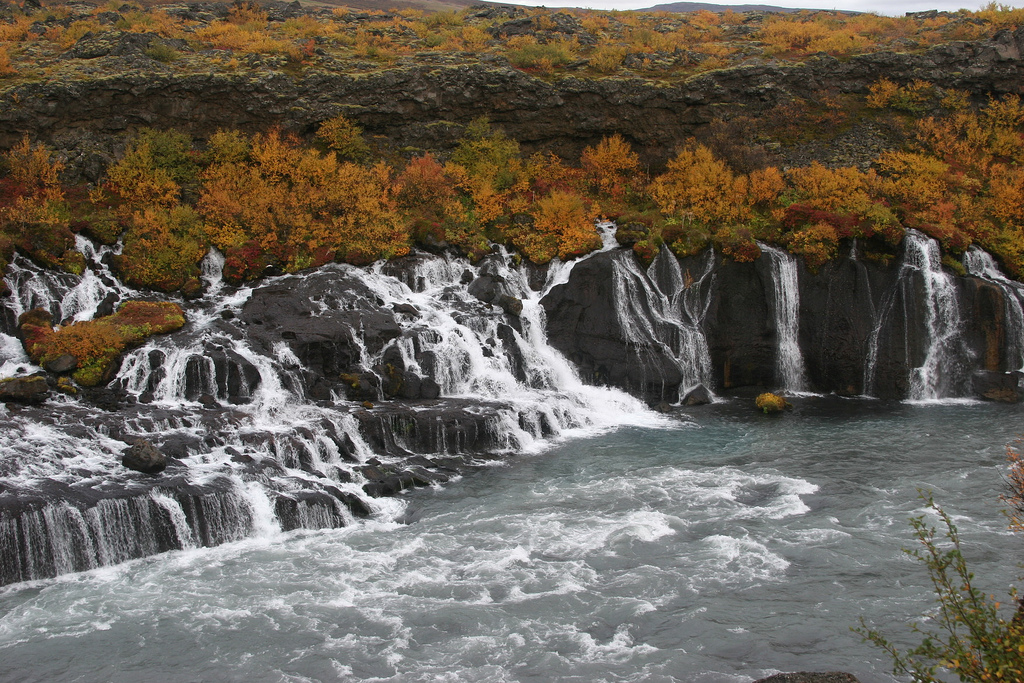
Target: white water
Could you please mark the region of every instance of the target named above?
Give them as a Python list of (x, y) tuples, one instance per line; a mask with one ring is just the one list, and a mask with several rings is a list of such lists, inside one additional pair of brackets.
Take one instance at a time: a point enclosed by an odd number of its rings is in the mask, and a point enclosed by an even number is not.
[(758, 242), (763, 255), (767, 257), (771, 265), (772, 279), (772, 300), (777, 340), (776, 372), (778, 381), (783, 391), (790, 393), (798, 393), (807, 391), (806, 373), (801, 349), (799, 343), (799, 328), (800, 324), (798, 271), (795, 257), (787, 252)]
[(968, 274), (984, 279), (997, 285), (1002, 291), (1004, 296), (1005, 356), (1008, 370), (1024, 370), (1024, 308), (1021, 301), (1024, 296), (1024, 285), (1008, 278), (1002, 273), (992, 255), (973, 245), (963, 257), (963, 263)]
[(943, 269), (937, 242), (914, 230), (908, 230), (905, 239), (904, 268), (918, 273), (923, 282), (926, 313), (927, 338), (923, 364), (911, 370), (909, 400), (914, 401), (935, 400), (948, 397), (950, 388), (944, 381), (962, 361), (962, 349), (961, 330), (963, 324), (952, 275)]
[[(353, 413), (363, 408), (336, 393), (331, 402), (315, 404), (305, 398), (307, 376), (286, 342), (261, 351), (247, 342), (236, 321), (254, 289), (226, 287), (221, 278), (222, 257), (212, 250), (202, 265), (208, 290), (200, 301), (184, 304), (189, 322), (181, 333), (152, 339), (126, 355), (114, 384), (151, 403), (148, 409), (130, 412), (121, 420), (60, 396), (68, 407), (46, 423), (10, 415), (0, 433), (0, 483), (26, 493), (58, 484), (72, 496), (84, 495), (82, 504), (46, 503), (23, 523), (35, 539), (53, 539), (49, 546), (30, 549), (26, 557), (6, 558), (30, 577), (96, 567), (163, 550), (214, 544), (251, 535), (275, 535), (282, 529), (274, 508), (276, 498), (334, 490), (360, 499), (382, 520), (401, 514), (402, 502), (367, 498), (358, 465), (374, 456)], [(498, 453), (535, 452), (565, 438), (596, 434), (625, 425), (657, 427), (665, 422), (620, 390), (583, 385), (571, 364), (546, 342), (540, 294), (529, 287), (526, 270), (511, 265), (510, 255), (502, 253), (478, 267), (458, 258), (424, 256), (412, 270), (413, 288), (386, 273), (384, 263), (369, 269), (330, 265), (346, 279), (360, 283), (379, 305), (412, 304), (420, 316), (397, 315), (402, 335), (374, 354), (368, 351), (360, 330), (351, 330), (362, 350), (362, 371), (368, 371), (397, 349), (409, 371), (428, 374), (416, 358), (429, 351), (435, 356), (429, 372), (441, 388), (441, 401), (452, 399), (488, 415), (485, 421)], [(14, 294), (6, 301), (12, 319), (35, 306), (49, 309), (57, 320), (91, 318), (108, 294), (121, 300), (138, 295), (116, 281), (87, 240), (79, 240), (90, 265), (82, 278), (44, 272), (17, 258), (7, 276)], [(202, 489), (187, 500), (157, 488), (135, 487), (134, 476), (119, 465), (121, 450), (136, 436), (152, 439), (181, 438), (188, 444), (176, 475)], [(510, 293), (523, 301), (518, 330), (508, 326), (505, 314), (474, 299), (460, 279), (467, 270), (479, 278), (483, 270), (503, 279)], [(353, 515), (330, 495), (326, 507), (299, 498), (295, 504), (298, 524), (318, 527), (350, 524)], [(15, 337), (4, 335), (1, 359), (8, 375), (32, 371)], [(460, 453), (462, 443), (448, 440), (440, 423), (426, 455)], [(83, 486), (88, 482), (109, 482), (117, 497), (89, 502)], [(197, 400), (204, 395), (235, 407), (206, 414)], [(573, 262), (551, 269), (551, 279), (568, 278)], [(395, 423), (395, 447), (417, 450), (401, 439), (403, 424)], [(0, 520), (0, 535), (15, 534), (14, 518)], [(614, 237), (606, 237), (607, 249), (615, 248)], [(321, 302), (324, 312), (337, 303)], [(384, 463), (397, 460), (378, 454)]]

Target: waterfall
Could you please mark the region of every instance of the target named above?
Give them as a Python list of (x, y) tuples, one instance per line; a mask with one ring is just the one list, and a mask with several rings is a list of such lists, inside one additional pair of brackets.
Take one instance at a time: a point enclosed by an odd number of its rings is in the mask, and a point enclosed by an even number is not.
[[(710, 251), (706, 254), (696, 280), (689, 272), (684, 276), (678, 259), (664, 246), (646, 271), (641, 270), (632, 254), (627, 252), (618, 254), (613, 263), (615, 308), (620, 328), (643, 366), (658, 368), (657, 355), (670, 359), (681, 374), (679, 394), (683, 394), (699, 385), (711, 387), (711, 360), (706, 338), (701, 327), (710, 302), (710, 285), (713, 280), (714, 253)], [(671, 402), (678, 402), (679, 395), (663, 397)], [(663, 387), (666, 382), (664, 376), (658, 376)]]
[(806, 391), (807, 385), (804, 362), (799, 342), (799, 285), (796, 259), (790, 253), (758, 242), (763, 254), (767, 257), (771, 267), (772, 281), (772, 304), (777, 340), (776, 370), (777, 378), (782, 390), (793, 393)]
[(1005, 353), (1009, 370), (1024, 370), (1024, 308), (1021, 303), (1024, 296), (1024, 285), (1008, 278), (1001, 272), (992, 255), (973, 245), (963, 257), (963, 264), (968, 274), (988, 281), (999, 287), (1003, 291), (1005, 322)]
[(938, 243), (920, 232), (907, 229), (904, 241), (904, 254), (894, 287), (885, 295), (868, 343), (864, 378), (865, 394), (873, 396), (883, 335), (898, 317), (906, 326), (921, 321), (921, 344), (912, 343), (917, 336), (904, 332), (903, 351), (909, 365), (907, 399), (913, 401), (926, 401), (963, 396), (969, 392), (969, 353), (962, 335), (963, 322), (953, 276), (942, 268)]
[[(267, 279), (248, 287), (235, 288), (222, 281), (223, 256), (212, 249), (201, 265), (206, 288), (200, 299), (182, 302), (188, 323), (179, 333), (151, 338), (126, 354), (109, 391), (127, 397), (116, 412), (102, 411), (80, 398), (58, 397), (61, 406), (0, 413), (0, 544), (17, 550), (4, 555), (0, 584), (90, 569), (169, 550), (202, 547), (295, 529), (339, 527), (371, 514), (390, 519), (402, 513), (403, 503), (367, 494), (448, 480), (439, 462), (472, 463), (474, 457), (537, 451), (553, 440), (629, 424), (662, 424), (641, 402), (618, 390), (585, 385), (566, 358), (547, 343), (541, 295), (570, 273), (576, 262), (552, 264), (543, 283), (502, 249), (477, 264), (451, 256), (414, 255), (407, 260), (361, 268), (335, 264), (316, 271)], [(255, 334), (265, 321), (252, 319), (251, 302), (277, 287), (286, 295), (307, 284), (318, 293), (295, 304), (309, 307), (309, 319), (338, 319), (331, 333), (348, 356), (349, 371), (381, 377), (392, 364), (405, 369), (404, 377), (437, 384), (438, 399), (408, 403), (387, 401), (379, 387), (370, 403), (348, 399), (335, 369), (314, 372), (309, 363), (327, 356), (299, 357), (288, 339)], [(88, 319), (120, 300), (140, 295), (118, 282), (101, 261), (109, 247), (96, 248), (82, 237), (78, 247), (88, 258), (83, 276), (47, 272), (16, 256), (6, 278), (14, 294), (5, 300), (0, 355), (4, 376), (33, 370), (14, 335), (17, 315), (34, 307), (48, 308), (57, 320)], [(151, 441), (173, 459), (159, 477), (140, 475), (120, 466), (121, 452), (139, 436)], [(656, 295), (659, 316), (692, 334), (703, 305), (686, 292), (674, 292), (675, 300)], [(471, 282), (498, 282), (507, 305), (522, 305), (513, 314), (470, 293)], [(384, 320), (390, 339), (372, 338), (372, 322)], [(692, 360), (694, 382), (706, 377), (706, 360)], [(605, 251), (616, 247), (612, 230), (604, 226)], [(336, 384), (317, 389), (324, 376)]]
[(952, 275), (943, 270), (937, 242), (914, 230), (908, 230), (905, 240), (905, 266), (922, 277), (924, 288), (926, 338), (923, 364), (911, 370), (909, 400), (933, 400), (950, 396), (952, 380), (960, 368), (962, 359), (961, 316)]

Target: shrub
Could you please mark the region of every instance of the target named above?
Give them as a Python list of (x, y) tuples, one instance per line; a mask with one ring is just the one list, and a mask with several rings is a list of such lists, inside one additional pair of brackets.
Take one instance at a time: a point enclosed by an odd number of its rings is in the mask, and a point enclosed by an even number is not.
[(329, 150), (334, 151), (339, 159), (360, 163), (366, 161), (370, 155), (370, 149), (363, 137), (363, 131), (358, 125), (343, 115), (340, 114), (323, 122), (317, 133), (317, 138), (325, 144)]
[(76, 382), (84, 386), (94, 386), (110, 378), (110, 372), (123, 351), (139, 344), (151, 335), (167, 333), (181, 328), (185, 322), (184, 313), (176, 303), (129, 301), (121, 305), (116, 313), (90, 321), (78, 322), (55, 330), (51, 328), (48, 315), (25, 315), (19, 320), (26, 350), (34, 362), (44, 364), (66, 354), (75, 357), (79, 363), (72, 375)]
[(519, 68), (536, 70), (545, 73), (551, 72), (555, 67), (564, 65), (575, 61), (578, 44), (573, 41), (565, 41), (559, 40), (546, 43), (538, 43), (535, 38), (528, 36), (521, 36), (509, 40), (508, 58), (513, 65)]
[(784, 398), (774, 393), (767, 392), (758, 395), (755, 401), (756, 407), (766, 414), (772, 414), (781, 412), (786, 409), (793, 407)]
[(124, 249), (115, 261), (119, 276), (128, 284), (168, 292), (178, 290), (190, 279), (199, 276), (199, 263), (208, 249), (199, 216), (195, 210), (186, 206), (176, 206), (169, 209), (158, 207), (147, 207), (133, 214), (124, 237)]
[[(910, 625), (911, 631), (924, 637), (921, 644), (903, 653), (879, 632), (867, 626), (863, 620), (856, 632), (888, 653), (892, 657), (894, 674), (910, 676), (915, 683), (942, 683), (948, 679), (942, 672), (947, 672), (968, 683), (1013, 682), (1024, 680), (1024, 619), (1014, 616), (1008, 619), (1001, 614), (1001, 605), (978, 588), (962, 552), (959, 532), (949, 515), (929, 495), (926, 499), (928, 509), (940, 519), (943, 529), (941, 533), (927, 523), (924, 516), (913, 518), (911, 522), (919, 547), (904, 551), (912, 558), (926, 566), (940, 607), (927, 623), (934, 623), (934, 629), (926, 629), (916, 623)], [(1015, 590), (1011, 590), (1009, 605), (1017, 605)]]

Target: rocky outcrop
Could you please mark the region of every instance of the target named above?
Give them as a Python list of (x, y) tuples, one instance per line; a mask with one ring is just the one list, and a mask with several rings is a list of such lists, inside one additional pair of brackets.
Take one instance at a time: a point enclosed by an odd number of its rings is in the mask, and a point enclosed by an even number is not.
[(45, 377), (40, 375), (32, 375), (32, 376), (12, 378), (0, 380), (0, 402), (9, 402), (25, 404), (39, 404), (45, 401), (49, 394), (49, 387)]
[(158, 474), (167, 468), (167, 460), (164, 454), (150, 442), (144, 439), (136, 439), (132, 445), (124, 451), (121, 463), (124, 467), (147, 474)]
[[(446, 149), (453, 145), (467, 122), (484, 115), (522, 143), (528, 153), (542, 148), (575, 159), (584, 147), (617, 132), (629, 140), (649, 164), (662, 165), (677, 145), (710, 121), (739, 113), (754, 115), (795, 98), (812, 98), (819, 92), (862, 93), (882, 75), (901, 83), (921, 78), (942, 87), (964, 90), (978, 98), (1020, 91), (1024, 76), (1024, 27), (1015, 32), (1003, 31), (989, 41), (946, 43), (919, 54), (885, 52), (856, 56), (843, 61), (821, 54), (799, 64), (767, 62), (708, 72), (675, 84), (635, 78), (593, 78), (565, 76), (551, 82), (514, 69), (502, 57), (482, 56), (478, 63), (398, 66), (367, 73), (333, 72), (328, 67), (303, 69), (298, 75), (269, 67), (236, 73), (177, 73), (146, 57), (146, 64), (124, 63), (119, 56), (92, 57), (98, 75), (15, 85), (0, 92), (0, 148), (9, 148), (25, 135), (67, 148), (78, 158), (68, 132), (90, 139), (90, 151), (81, 160), (91, 165), (110, 151), (96, 151), (96, 141), (144, 126), (179, 129), (201, 139), (224, 127), (258, 131), (275, 125), (305, 135), (322, 121), (343, 111), (373, 135), (386, 136), (399, 148)], [(117, 54), (123, 39), (99, 41), (109, 56)], [(558, 30), (575, 30), (567, 24)]]
[[(910, 398), (917, 367), (928, 373), (928, 364), (942, 357), (935, 390), (939, 396), (975, 396), (998, 401), (1016, 401), (1021, 399), (1019, 357), (1010, 357), (1024, 331), (1012, 328), (1006, 314), (1007, 296), (1016, 296), (993, 281), (946, 272), (941, 281), (918, 265), (907, 265), (908, 255), (900, 254), (887, 263), (858, 258), (848, 243), (844, 255), (812, 273), (799, 261), (799, 343), (809, 391), (847, 395), (869, 395), (886, 399)], [(659, 324), (659, 313), (616, 290), (613, 269), (616, 259), (636, 259), (632, 252), (610, 252), (589, 258), (574, 269), (567, 283), (553, 289), (542, 302), (547, 313), (549, 341), (579, 366), (584, 381), (620, 387), (652, 402), (677, 399), (680, 386), (677, 330)], [(716, 257), (704, 318), (699, 326), (706, 336), (711, 363), (709, 380), (714, 391), (727, 391), (744, 387), (783, 388), (777, 365), (780, 341), (774, 308), (773, 273), (765, 257), (746, 264)], [(946, 286), (956, 318), (944, 329), (936, 318), (953, 314), (937, 310), (940, 286)], [(701, 272), (703, 255), (679, 260), (679, 267), (684, 273)], [(653, 342), (638, 342), (637, 330), (652, 330), (659, 336)], [(658, 287), (657, 263), (647, 274), (647, 288)], [(679, 297), (679, 291), (665, 291), (666, 298)], [(676, 258), (665, 250), (659, 258)]]
[(843, 672), (798, 672), (794, 673), (781, 673), (754, 681), (754, 683), (859, 683), (858, 679), (851, 674)]

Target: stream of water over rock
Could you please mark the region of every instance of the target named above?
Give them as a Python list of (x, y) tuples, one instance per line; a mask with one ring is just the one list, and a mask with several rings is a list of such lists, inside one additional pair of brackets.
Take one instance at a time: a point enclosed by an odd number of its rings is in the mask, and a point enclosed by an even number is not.
[[(753, 413), (749, 400), (716, 397), (706, 326), (722, 294), (717, 256), (710, 251), (682, 265), (665, 249), (645, 269), (605, 225), (602, 251), (534, 272), (500, 249), (479, 264), (428, 254), (365, 269), (336, 265), (236, 288), (221, 282), (222, 257), (212, 251), (203, 265), (206, 292), (187, 307), (187, 328), (128, 352), (112, 385), (120, 399), (53, 397), (42, 407), (0, 408), (0, 584), (0, 681), (329, 681), (745, 681), (780, 670), (842, 668), (870, 683), (889, 681), (887, 661), (848, 631), (861, 616), (899, 637), (899, 624), (929, 608), (927, 577), (899, 551), (912, 540), (905, 519), (921, 510), (917, 488), (934, 489), (955, 515), (988, 591), (999, 592), (1014, 576), (1012, 545), (997, 510), (1004, 447), (1020, 429), (1021, 407), (963, 402), (974, 358), (964, 345), (964, 315), (932, 241), (911, 231), (895, 277), (866, 330), (865, 386), (870, 394), (882, 339), (905, 352), (909, 403), (810, 396), (801, 343), (800, 269), (792, 256), (765, 246), (764, 299), (775, 323), (762, 342), (773, 349), (778, 388), (795, 394), (796, 411), (777, 420)], [(19, 313), (43, 306), (59, 321), (87, 320), (141, 294), (118, 282), (103, 261), (109, 251), (79, 239), (90, 266), (82, 277), (46, 272), (17, 256), (6, 276), (12, 293), (0, 311), (0, 377), (33, 371), (14, 334)], [(592, 332), (594, 348), (622, 349), (636, 370), (624, 383), (658, 402), (678, 404), (684, 391), (705, 386), (715, 404), (662, 416), (617, 388), (587, 385), (564, 355), (548, 343), (544, 297), (568, 284), (586, 261), (609, 296), (585, 301), (608, 314)], [(1024, 365), (1024, 329), (1020, 285), (1005, 278), (985, 253), (969, 252), (964, 267), (1001, 298), (1006, 331), (1002, 351), (1011, 369)], [(173, 456), (160, 478), (121, 468), (120, 453), (142, 435)], [(924, 331), (910, 336), (900, 321)]]

